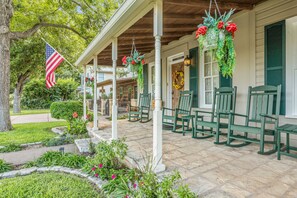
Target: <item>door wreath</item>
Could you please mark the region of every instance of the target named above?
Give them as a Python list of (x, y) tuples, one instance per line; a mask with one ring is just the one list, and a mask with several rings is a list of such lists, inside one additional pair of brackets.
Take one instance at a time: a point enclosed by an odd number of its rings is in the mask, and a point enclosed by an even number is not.
[(182, 89), (184, 86), (184, 72), (182, 71), (175, 71), (173, 75), (173, 87), (178, 90)]

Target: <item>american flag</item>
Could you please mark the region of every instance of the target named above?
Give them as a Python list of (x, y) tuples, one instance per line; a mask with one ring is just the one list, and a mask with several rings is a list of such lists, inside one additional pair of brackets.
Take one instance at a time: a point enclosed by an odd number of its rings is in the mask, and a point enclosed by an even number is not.
[(46, 86), (48, 89), (55, 85), (56, 84), (55, 79), (55, 74), (54, 72), (59, 65), (63, 62), (64, 58), (54, 49), (48, 44), (46, 44)]

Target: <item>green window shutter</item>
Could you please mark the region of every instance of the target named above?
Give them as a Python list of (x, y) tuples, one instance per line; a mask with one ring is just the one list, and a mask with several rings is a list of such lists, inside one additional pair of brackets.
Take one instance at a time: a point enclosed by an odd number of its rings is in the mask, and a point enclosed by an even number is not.
[(148, 93), (148, 64), (144, 64), (146, 65), (143, 65), (143, 93), (146, 94)]
[(232, 87), (232, 78), (230, 77), (224, 77), (220, 72), (219, 81), (220, 87)]
[(286, 47), (285, 44), (285, 20), (277, 23), (272, 24), (265, 27), (265, 85), (282, 85), (281, 101), (281, 105), (280, 114), (285, 116), (285, 68), (286, 62), (285, 64), (286, 59), (285, 52)]
[(198, 48), (193, 48), (189, 50), (189, 56), (191, 59), (191, 64), (189, 73), (190, 85), (189, 87), (192, 92), (193, 90), (193, 98), (192, 107), (194, 107), (198, 108), (198, 78), (199, 73), (198, 72)]

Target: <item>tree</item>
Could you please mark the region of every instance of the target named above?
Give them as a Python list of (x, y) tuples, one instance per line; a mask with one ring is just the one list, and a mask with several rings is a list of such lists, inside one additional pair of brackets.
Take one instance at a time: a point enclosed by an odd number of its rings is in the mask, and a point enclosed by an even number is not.
[(20, 102), (21, 96), (23, 89), (25, 83), (30, 76), (37, 77), (44, 73), (44, 42), (40, 38), (36, 37), (31, 37), (31, 38), (24, 40), (17, 41), (12, 43), (11, 50), (11, 62), (10, 60), (11, 68), (11, 84), (14, 90), (14, 94), (13, 111), (15, 113), (20, 113), (21, 109)]
[[(60, 28), (68, 30), (77, 35), (84, 40), (86, 45), (91, 40), (97, 32), (111, 15), (112, 13), (122, 1), (118, 0), (68, 0), (63, 1), (59, 0), (15, 0), (14, 2), (11, 0), (0, 0), (0, 88), (0, 131), (7, 131), (12, 129), (10, 118), (9, 105), (10, 75), (10, 48), (11, 40), (25, 39), (32, 36), (41, 28)], [(100, 16), (100, 20), (96, 18)]]

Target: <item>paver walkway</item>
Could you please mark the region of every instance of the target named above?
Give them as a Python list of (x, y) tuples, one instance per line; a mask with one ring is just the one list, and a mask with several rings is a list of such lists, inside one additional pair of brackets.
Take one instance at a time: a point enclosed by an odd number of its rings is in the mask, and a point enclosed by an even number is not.
[[(278, 161), (275, 154), (267, 156), (257, 154), (259, 147), (256, 143), (240, 148), (233, 148), (222, 145), (217, 145), (213, 144), (214, 138), (200, 140), (191, 138), (191, 133), (185, 136), (167, 131), (163, 131), (163, 163), (167, 166), (167, 171), (178, 170), (180, 171), (185, 182), (197, 193), (202, 197), (265, 197), (297, 197), (297, 160), (284, 156), (281, 161)], [(152, 122), (146, 123), (132, 123), (125, 120), (119, 120), (118, 127), (119, 137), (127, 137), (126, 141), (129, 147), (129, 156), (133, 156), (137, 161), (152, 153), (153, 138), (152, 137)], [(106, 139), (111, 137), (111, 123), (101, 117), (99, 123), (103, 130), (95, 132)]]
[(64, 145), (52, 147), (33, 148), (29, 150), (24, 150), (16, 152), (4, 153), (0, 153), (0, 158), (9, 163), (11, 163), (15, 165), (24, 164), (27, 162), (35, 160), (43, 154), (47, 152), (48, 151), (59, 151), (59, 148), (64, 147), (64, 151), (67, 152), (72, 152), (72, 153), (76, 152), (76, 146), (73, 144), (67, 144), (69, 145)]
[(39, 114), (25, 115), (11, 116), (11, 120), (12, 124), (26, 123), (43, 122), (60, 121), (51, 117), (50, 113), (46, 113), (48, 114)]

